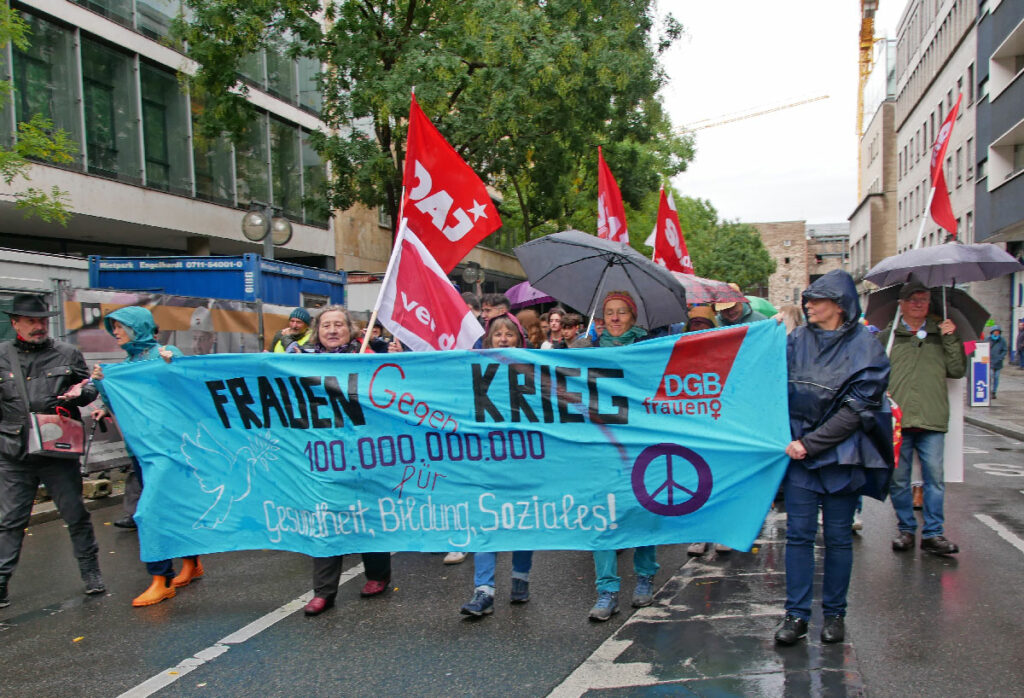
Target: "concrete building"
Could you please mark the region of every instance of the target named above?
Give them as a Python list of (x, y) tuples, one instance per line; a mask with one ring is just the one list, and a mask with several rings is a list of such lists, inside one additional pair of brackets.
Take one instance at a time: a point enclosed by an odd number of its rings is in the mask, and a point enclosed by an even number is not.
[(864, 286), (863, 277), (868, 270), (883, 259), (896, 253), (897, 239), (897, 156), (895, 124), (896, 60), (896, 40), (881, 39), (875, 42), (873, 68), (865, 83), (862, 122), (865, 130), (860, 134), (859, 175), (861, 199), (849, 219), (850, 229), (850, 273), (858, 283), (859, 290), (865, 295), (869, 289)]
[[(257, 110), (251, 136), (243, 143), (205, 139), (192, 127), (203, 103), (180, 87), (177, 72), (193, 73), (197, 66), (171, 45), (170, 22), (184, 10), (180, 0), (23, 0), (14, 4), (30, 25), (29, 46), (24, 49), (9, 45), (0, 50), (0, 78), (13, 86), (12, 97), (0, 104), (0, 145), (12, 144), (17, 124), (41, 113), (66, 132), (78, 152), (68, 165), (32, 164), (29, 183), (0, 184), (0, 247), (73, 255), (235, 255), (262, 251), (262, 243), (252, 243), (241, 234), (241, 219), (254, 201), (272, 205), (292, 222), (292, 241), (275, 249), (275, 257), (320, 268), (384, 272), (391, 247), (391, 222), (377, 211), (359, 207), (335, 214), (316, 199), (317, 186), (326, 176), (325, 167), (308, 140), (311, 132), (324, 129), (316, 77), (321, 67), (314, 61), (263, 50), (242, 65), (241, 76), (250, 89), (247, 99)], [(66, 191), (73, 215), (67, 227), (24, 217), (14, 206), (14, 194), (28, 186)], [(478, 248), (470, 258), (483, 266), (491, 290), (502, 290), (522, 279), (522, 269), (509, 253)]]
[[(977, 86), (976, 131), (977, 135), (976, 166), (977, 177), (974, 185), (976, 217), (975, 238), (978, 242), (1006, 243), (1010, 253), (1020, 256), (1024, 251), (1024, 123), (1024, 3), (1019, 0), (996, 2), (982, 0), (979, 4), (977, 28)], [(1017, 273), (1011, 278), (1003, 279), (1004, 307), (1014, 322), (1024, 317), (1024, 273)], [(998, 315), (1006, 321), (1003, 312)]]
[[(976, 111), (979, 101), (976, 21), (980, 5), (973, 0), (909, 0), (899, 23), (897, 43), (897, 91), (896, 110), (898, 187), (898, 252), (912, 249), (920, 232), (923, 245), (940, 244), (952, 238), (932, 220), (928, 208), (930, 185), (930, 151), (939, 128), (961, 94), (962, 100), (950, 139), (943, 168), (953, 211), (958, 223), (957, 239), (965, 243), (975, 243), (975, 196), (977, 169)], [(968, 290), (1003, 325), (1009, 320), (1008, 308), (1009, 280), (1004, 278), (988, 282), (970, 284)]]
[(789, 304), (799, 304), (802, 291), (813, 281), (833, 269), (848, 268), (850, 230), (849, 223), (821, 224), (808, 224), (804, 221), (754, 222), (765, 248), (776, 262), (776, 272), (770, 276), (767, 297), (770, 302), (777, 307)]

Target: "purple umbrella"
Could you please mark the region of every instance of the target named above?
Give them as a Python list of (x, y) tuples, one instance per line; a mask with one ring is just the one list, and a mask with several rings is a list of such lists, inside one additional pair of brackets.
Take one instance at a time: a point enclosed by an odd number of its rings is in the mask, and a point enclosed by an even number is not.
[(524, 281), (506, 290), (505, 295), (509, 300), (513, 310), (528, 306), (556, 301), (554, 298), (539, 290), (531, 286), (528, 281)]

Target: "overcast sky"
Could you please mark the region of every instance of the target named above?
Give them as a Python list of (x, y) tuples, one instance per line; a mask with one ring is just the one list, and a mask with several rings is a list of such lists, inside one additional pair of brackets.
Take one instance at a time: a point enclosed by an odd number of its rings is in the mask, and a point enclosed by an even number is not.
[[(817, 223), (846, 221), (857, 203), (857, 159), (856, 108), (860, 9), (857, 0), (793, 0), (783, 3), (748, 0), (660, 0), (660, 11), (669, 11), (685, 26), (686, 34), (662, 59), (671, 83), (662, 95), (674, 125), (683, 126), (827, 95), (828, 99), (695, 132), (697, 155), (687, 171), (672, 181), (681, 194), (709, 199), (723, 218), (748, 222), (802, 220)], [(903, 1), (881, 0), (875, 35), (894, 36)]]

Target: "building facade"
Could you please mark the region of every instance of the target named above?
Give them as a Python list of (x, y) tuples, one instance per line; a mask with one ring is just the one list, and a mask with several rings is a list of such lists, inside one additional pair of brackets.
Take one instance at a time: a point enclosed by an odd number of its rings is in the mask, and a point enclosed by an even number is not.
[[(976, 208), (976, 241), (1005, 243), (1010, 253), (1020, 256), (1024, 249), (1024, 2), (1017, 0), (997, 2), (984, 0), (979, 2), (977, 30), (978, 101), (976, 115), (977, 150), (975, 167), (977, 175), (974, 185)], [(1024, 273), (1017, 273), (1009, 281), (1009, 313), (1014, 324), (1024, 316)]]
[(868, 291), (863, 281), (864, 274), (881, 260), (896, 253), (897, 239), (897, 156), (895, 122), (896, 58), (896, 40), (881, 39), (875, 43), (873, 67), (864, 87), (862, 122), (865, 126), (859, 142), (859, 175), (861, 199), (850, 217), (850, 271), (863, 295)]
[(793, 304), (800, 305), (800, 295), (807, 286), (822, 275), (834, 269), (848, 269), (850, 228), (848, 223), (822, 224), (808, 224), (804, 221), (784, 221), (780, 222), (756, 222), (751, 224), (757, 229), (763, 244), (776, 263), (776, 272), (770, 276), (767, 295), (769, 301), (776, 307)]
[[(244, 142), (205, 138), (195, 126), (203, 101), (183, 88), (177, 74), (194, 72), (197, 66), (173, 45), (171, 22), (188, 9), (178, 0), (20, 0), (11, 4), (29, 23), (28, 47), (6, 46), (0, 50), (0, 78), (12, 87), (10, 98), (0, 101), (0, 145), (11, 146), (19, 124), (41, 114), (66, 134), (75, 151), (72, 162), (62, 165), (32, 163), (29, 183), (0, 184), (0, 247), (77, 256), (198, 255), (233, 255), (262, 252), (263, 245), (244, 238), (240, 220), (253, 204), (269, 205), (291, 222), (294, 236), (286, 245), (275, 248), (275, 257), (320, 268), (383, 273), (391, 250), (392, 222), (375, 210), (359, 207), (332, 213), (317, 194), (328, 171), (310, 142), (310, 133), (327, 128), (320, 117), (321, 99), (317, 82), (320, 65), (311, 59), (288, 57), (285, 51), (262, 50), (246, 59), (239, 73), (248, 88), (246, 98), (257, 112)], [(14, 194), (28, 186), (66, 191), (72, 216), (66, 227), (26, 217), (15, 206)], [(506, 289), (523, 277), (517, 261), (508, 252), (478, 248), (472, 253), (497, 291)]]

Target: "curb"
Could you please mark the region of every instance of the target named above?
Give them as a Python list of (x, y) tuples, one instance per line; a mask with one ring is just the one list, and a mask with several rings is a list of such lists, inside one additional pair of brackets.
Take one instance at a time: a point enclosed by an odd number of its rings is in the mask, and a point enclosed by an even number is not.
[[(34, 505), (32, 513), (28, 525), (31, 526), (61, 519), (60, 515), (56, 507), (51, 500)], [(101, 509), (120, 504), (123, 499), (123, 494), (118, 494), (111, 495), (98, 499), (84, 499), (86, 509), (90, 512), (96, 510)]]
[(983, 428), (998, 434), (1022, 441), (1024, 441), (1024, 428), (998, 421), (983, 419), (966, 415), (964, 415), (964, 421), (969, 424)]

